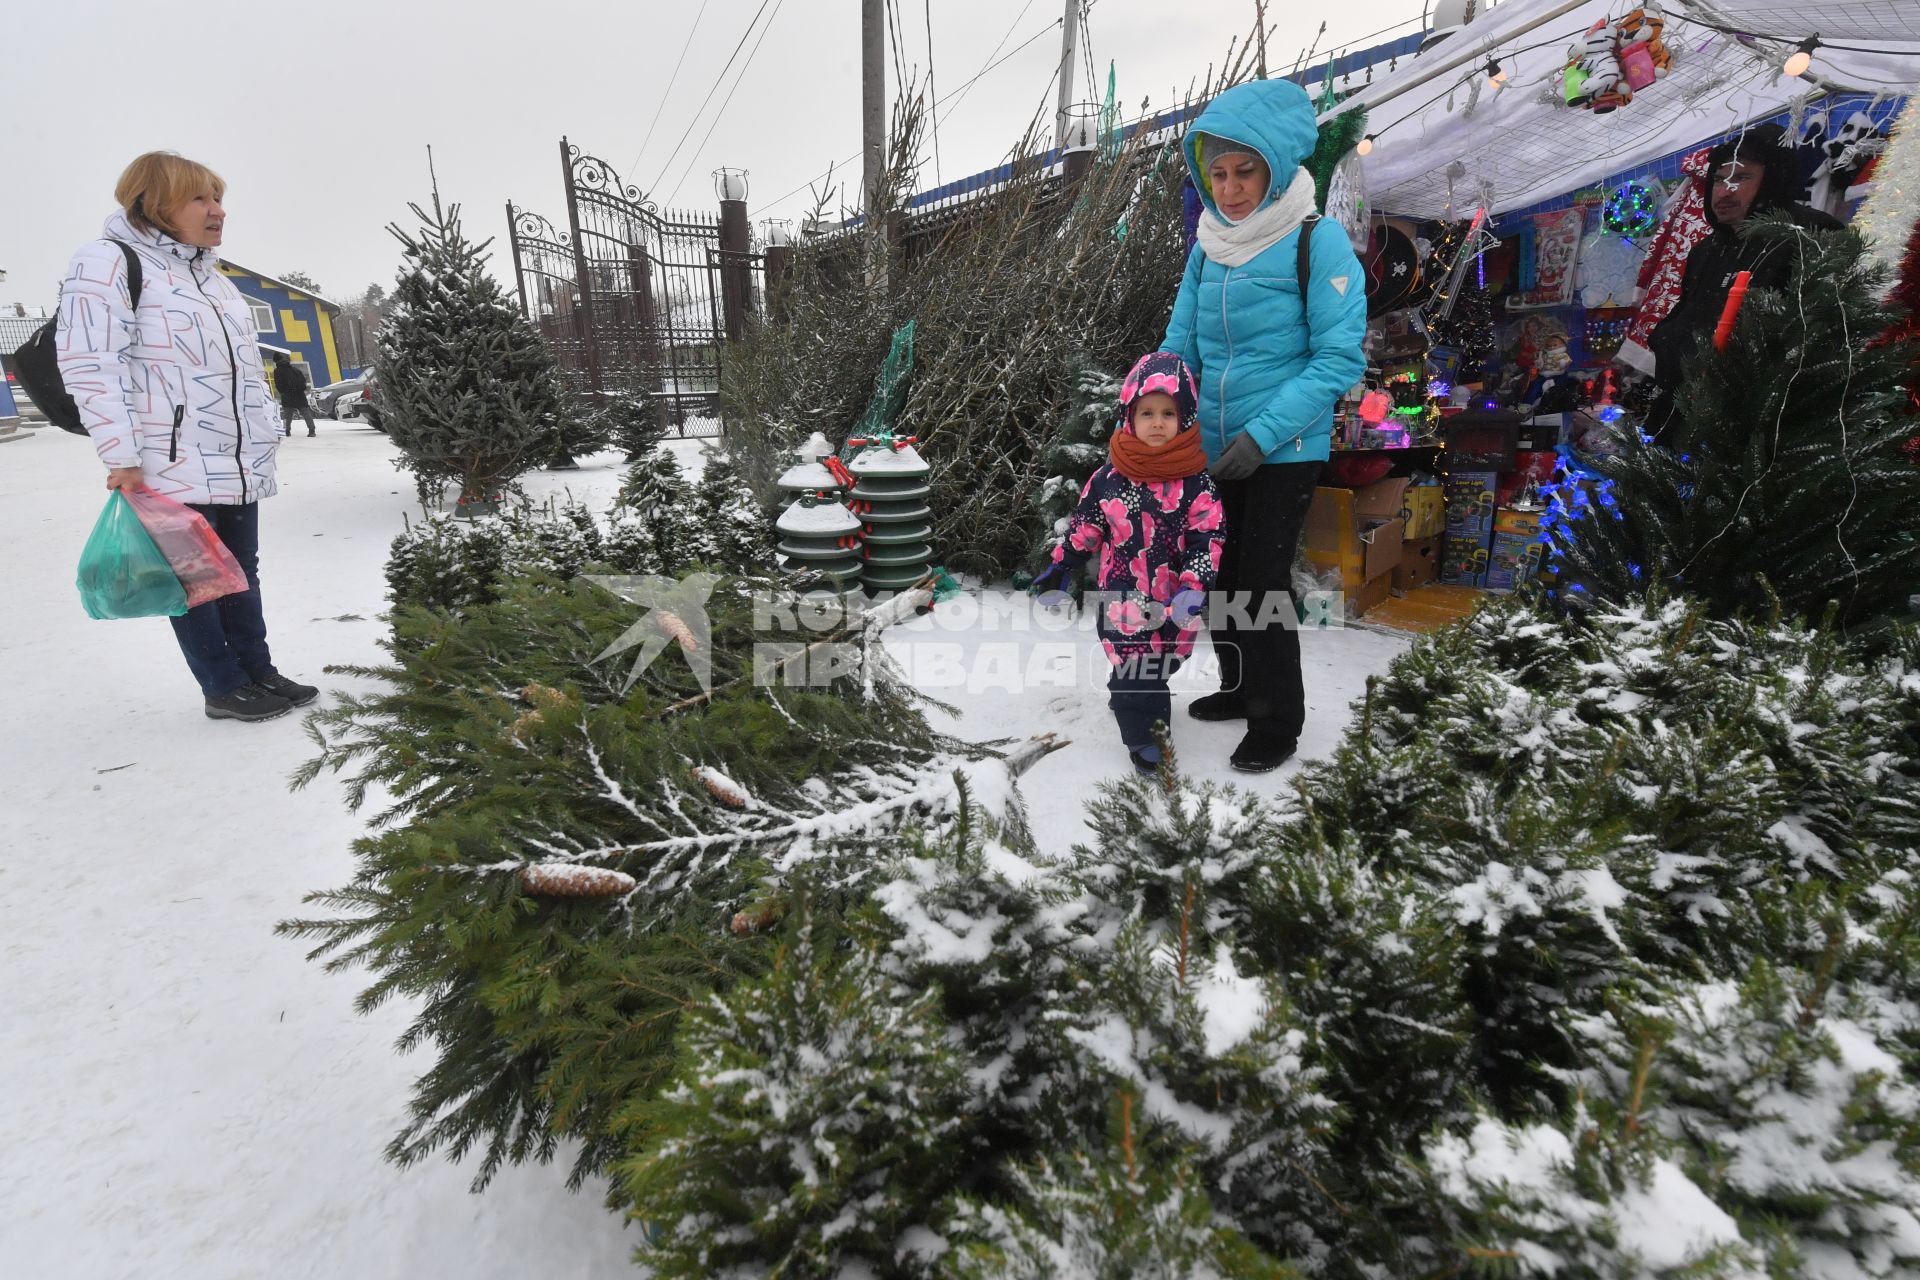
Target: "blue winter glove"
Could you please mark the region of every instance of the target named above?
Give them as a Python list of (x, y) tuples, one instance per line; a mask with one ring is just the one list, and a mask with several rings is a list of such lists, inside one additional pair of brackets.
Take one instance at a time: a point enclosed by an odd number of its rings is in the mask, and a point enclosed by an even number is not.
[(1209, 470), (1214, 479), (1224, 481), (1237, 481), (1249, 477), (1264, 461), (1263, 452), (1250, 433), (1243, 432), (1232, 441)]
[(1074, 568), (1066, 559), (1053, 562), (1034, 577), (1029, 589), (1030, 593), (1037, 596), (1051, 591), (1066, 590), (1073, 576)]

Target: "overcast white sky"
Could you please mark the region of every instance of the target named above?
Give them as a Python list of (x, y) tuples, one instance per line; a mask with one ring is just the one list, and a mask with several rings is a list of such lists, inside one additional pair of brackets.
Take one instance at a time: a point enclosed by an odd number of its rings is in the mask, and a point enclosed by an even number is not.
[[(509, 199), (566, 223), (557, 140), (564, 134), (667, 205), (713, 208), (712, 170), (721, 164), (748, 169), (753, 220), (805, 212), (807, 181), (860, 149), (859, 0), (771, 0), (717, 92), (698, 110), (758, 10), (761, 0), (465, 0), (347, 0), (301, 8), (215, 0), (183, 6), (108, 0), (0, 3), (0, 81), (8, 108), (0, 133), (0, 301), (51, 307), (69, 254), (101, 228), (119, 171), (139, 152), (169, 148), (209, 164), (228, 181), (226, 257), (267, 274), (306, 271), (333, 297), (356, 296), (369, 282), (392, 283), (398, 247), (383, 228), (429, 194), (425, 146), (432, 143), (443, 198), (462, 203), (469, 232), (496, 237), (494, 270), (509, 283), (504, 206)], [(947, 96), (999, 54), (1039, 36), (939, 112), (939, 177), (949, 181), (998, 163), (1043, 100), (1050, 122), (1063, 0), (930, 0), (935, 89)], [(1095, 0), (1088, 23), (1099, 88), (1113, 59), (1125, 116), (1171, 104), (1253, 26), (1254, 0)], [(1322, 54), (1421, 15), (1421, 0), (1352, 0), (1321, 8), (1269, 0), (1269, 65), (1288, 69), (1326, 17)], [(928, 0), (897, 0), (905, 63), (926, 70)], [(684, 46), (686, 57), (664, 107), (661, 98)], [(835, 171), (858, 181), (858, 161)]]

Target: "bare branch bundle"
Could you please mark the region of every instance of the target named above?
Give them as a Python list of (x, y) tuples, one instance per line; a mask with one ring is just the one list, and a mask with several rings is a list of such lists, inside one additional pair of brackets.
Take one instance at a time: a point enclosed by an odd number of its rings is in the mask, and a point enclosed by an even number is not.
[(1136, 138), (1070, 188), (1046, 168), (1037, 121), (1011, 155), (998, 185), (964, 202), (902, 215), (912, 189), (920, 104), (908, 101), (896, 113), (887, 192), (877, 214), (899, 220), (888, 288), (881, 288), (861, 271), (857, 233), (817, 238), (798, 252), (784, 326), (759, 329), (730, 359), (724, 386), (732, 441), (743, 471), (763, 494), (791, 461), (791, 449), (815, 429), (841, 441), (868, 401), (893, 328), (911, 318), (916, 322), (916, 368), (899, 423), (933, 464), (936, 553), (953, 570), (995, 576), (1019, 566), (1037, 531), (1031, 498), (1043, 478), (1043, 446), (1072, 398), (1074, 371), (1090, 358), (1118, 371), (1160, 342), (1186, 254), (1181, 192), (1184, 173), (1176, 143)]

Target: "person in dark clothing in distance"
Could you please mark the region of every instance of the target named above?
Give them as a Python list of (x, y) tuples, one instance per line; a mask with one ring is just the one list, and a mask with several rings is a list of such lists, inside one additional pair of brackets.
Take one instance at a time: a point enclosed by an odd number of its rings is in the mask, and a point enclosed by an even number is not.
[(1749, 289), (1790, 287), (1795, 259), (1779, 242), (1754, 240), (1738, 230), (1751, 215), (1784, 211), (1797, 225), (1813, 230), (1839, 229), (1843, 223), (1794, 199), (1799, 185), (1799, 169), (1779, 127), (1765, 124), (1714, 148), (1709, 157), (1706, 218), (1713, 230), (1689, 252), (1679, 298), (1671, 312), (1653, 330), (1646, 343), (1655, 356), (1655, 395), (1643, 428), (1655, 441), (1675, 448), (1684, 444), (1687, 432), (1675, 411), (1674, 397), (1694, 357), (1709, 344), (1736, 275), (1742, 271), (1750, 272)]
[(285, 353), (275, 353), (272, 375), (275, 390), (280, 400), (282, 420), (286, 435), (291, 436), (291, 423), (296, 412), (304, 419), (309, 437), (316, 436), (315, 423), (307, 395), (309, 383), (307, 376), (298, 366), (293, 364)]

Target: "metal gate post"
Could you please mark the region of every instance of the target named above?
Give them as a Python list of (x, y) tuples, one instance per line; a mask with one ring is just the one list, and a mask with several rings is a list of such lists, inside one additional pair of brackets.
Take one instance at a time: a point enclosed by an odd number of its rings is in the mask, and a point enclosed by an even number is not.
[(751, 249), (747, 206), (745, 200), (723, 199), (720, 203), (720, 261), (726, 336), (729, 341), (739, 341), (744, 335), (748, 288), (748, 259)]
[(521, 253), (517, 228), (517, 214), (510, 200), (506, 204), (506, 211), (509, 224), (510, 244), (515, 271), (516, 285), (523, 316), (531, 320), (533, 315), (529, 309), (521, 260)]
[(586, 360), (588, 387), (597, 394), (602, 388), (593, 313), (592, 287), (582, 241), (570, 146), (564, 135), (559, 144), (564, 177), (579, 299), (575, 317), (580, 328)]

